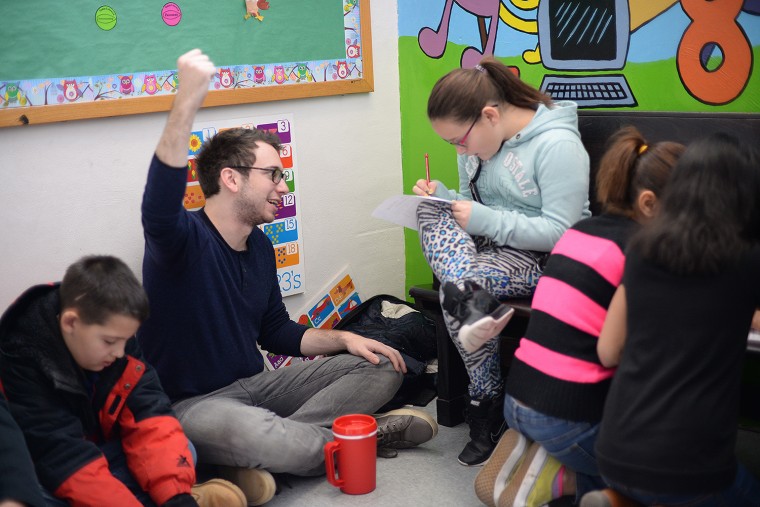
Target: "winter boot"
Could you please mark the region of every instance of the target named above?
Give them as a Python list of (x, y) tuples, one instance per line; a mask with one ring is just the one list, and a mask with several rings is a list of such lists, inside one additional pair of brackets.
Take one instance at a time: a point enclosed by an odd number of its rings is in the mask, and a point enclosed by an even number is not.
[(507, 427), (503, 414), (503, 395), (499, 394), (492, 398), (475, 398), (470, 400), (465, 418), (470, 428), (470, 440), (458, 457), (458, 461), (464, 466), (478, 466), (483, 464), (487, 461)]

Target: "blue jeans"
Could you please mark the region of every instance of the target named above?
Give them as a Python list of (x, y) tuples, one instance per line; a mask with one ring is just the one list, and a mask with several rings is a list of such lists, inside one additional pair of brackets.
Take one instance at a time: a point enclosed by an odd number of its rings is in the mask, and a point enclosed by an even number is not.
[(738, 463), (737, 473), (733, 484), (725, 490), (718, 493), (696, 495), (683, 495), (659, 494), (623, 486), (612, 481), (607, 481), (611, 487), (624, 495), (645, 505), (660, 505), (684, 507), (757, 507), (760, 501), (760, 482), (752, 476), (742, 464)]
[[(98, 446), (108, 462), (110, 471), (113, 476), (124, 484), (141, 503), (146, 507), (156, 507), (156, 505), (145, 491), (141, 488), (129, 469), (126, 462), (126, 458), (120, 440), (114, 440)], [(43, 497), (48, 507), (67, 507), (69, 504), (65, 501), (56, 497), (40, 485)], [(193, 463), (197, 463), (197, 458), (196, 451), (192, 443), (188, 442), (193, 459)]]
[(578, 500), (587, 492), (604, 488), (606, 485), (599, 473), (594, 452), (594, 447), (600, 424), (571, 421), (553, 417), (534, 410), (506, 394), (504, 406), (504, 415), (509, 427), (538, 443), (551, 455), (576, 474), (576, 500)]

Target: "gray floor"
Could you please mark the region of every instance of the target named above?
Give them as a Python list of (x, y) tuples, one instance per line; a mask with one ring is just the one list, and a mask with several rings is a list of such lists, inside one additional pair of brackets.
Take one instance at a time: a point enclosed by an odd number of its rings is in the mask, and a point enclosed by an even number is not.
[[(295, 506), (317, 507), (322, 506), (349, 506), (353, 507), (380, 506), (392, 507), (401, 506), (455, 506), (464, 507), (481, 505), (474, 493), (473, 484), (480, 467), (466, 467), (459, 464), (456, 457), (467, 442), (467, 425), (461, 424), (454, 428), (440, 427), (437, 437), (417, 448), (400, 451), (397, 457), (391, 459), (377, 458), (377, 488), (367, 495), (347, 495), (329, 484), (324, 477), (313, 478), (285, 477), (287, 484), (280, 480), (281, 490), (266, 507)], [(435, 399), (427, 407), (421, 408), (435, 416)]]
[[(347, 495), (330, 485), (324, 477), (308, 478), (285, 476), (280, 482), (280, 491), (266, 507), (295, 506), (321, 507), (326, 506), (376, 507), (429, 507), (465, 507), (482, 505), (474, 494), (473, 484), (480, 467), (466, 467), (459, 464), (456, 457), (468, 440), (466, 424), (461, 424), (455, 428), (441, 427), (436, 438), (418, 448), (400, 451), (397, 457), (392, 459), (377, 458), (377, 488), (367, 495)], [(737, 446), (737, 456), (756, 476), (760, 477), (760, 425), (749, 431), (740, 431)], [(426, 407), (420, 408), (435, 416), (435, 399)]]

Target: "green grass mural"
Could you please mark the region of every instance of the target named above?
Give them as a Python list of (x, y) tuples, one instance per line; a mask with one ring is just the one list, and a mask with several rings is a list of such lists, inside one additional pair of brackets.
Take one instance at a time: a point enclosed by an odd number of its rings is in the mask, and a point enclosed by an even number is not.
[[(430, 126), (426, 114), (427, 98), (435, 82), (450, 70), (459, 66), (463, 46), (449, 42), (446, 50), (440, 59), (432, 59), (423, 54), (419, 47), (416, 37), (402, 36), (399, 40), (399, 60), (403, 182), (403, 192), (408, 194), (416, 181), (425, 176), (424, 155), (429, 153), (431, 178), (440, 180), (450, 188), (457, 188), (458, 183), (455, 148), (438, 138)], [(713, 106), (700, 102), (690, 95), (680, 81), (675, 56), (670, 59), (645, 63), (630, 63), (622, 70), (638, 102), (638, 106), (613, 109), (618, 110), (714, 112), (736, 113), (741, 112), (760, 112), (760, 72), (753, 72), (742, 94), (731, 103), (720, 106)], [(417, 231), (405, 229), (406, 283), (406, 294), (410, 286), (431, 283), (432, 274), (421, 252)], [(518, 67), (522, 79), (538, 88), (547, 69), (540, 64), (528, 65), (520, 57), (500, 58), (504, 63)], [(753, 57), (756, 62), (760, 54), (760, 46), (753, 48)]]

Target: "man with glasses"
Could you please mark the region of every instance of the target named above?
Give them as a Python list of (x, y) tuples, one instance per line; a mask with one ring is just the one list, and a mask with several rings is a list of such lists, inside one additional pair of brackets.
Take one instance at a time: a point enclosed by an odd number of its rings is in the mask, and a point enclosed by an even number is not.
[[(204, 210), (186, 212), (182, 204), (186, 181), (187, 147), (193, 120), (207, 93), (215, 68), (207, 56), (196, 49), (178, 58), (179, 88), (150, 168), (142, 206), (145, 246), (143, 275), (151, 306), (151, 316), (138, 334), (141, 347), (156, 370), (188, 437), (195, 445), (200, 463), (218, 466), (217, 474), (238, 483), (251, 505), (260, 505), (272, 498), (276, 486), (269, 472), (316, 475), (324, 473), (323, 447), (332, 437), (330, 427), (335, 417), (349, 413), (373, 413), (390, 400), (400, 386), (406, 368), (398, 351), (381, 343), (344, 331), (307, 328), (290, 320), (277, 283), (275, 256), (270, 240), (256, 226), (272, 222), (284, 195), (289, 191), (282, 177), (279, 139), (272, 133), (246, 129), (226, 129), (205, 142), (196, 160), (200, 184), (206, 198)], [(422, 411), (403, 409), (377, 416), (379, 446), (394, 449), (416, 446), (434, 437), (438, 427), (432, 418)], [(266, 372), (257, 343), (270, 352), (295, 356), (330, 355), (322, 359)]]

